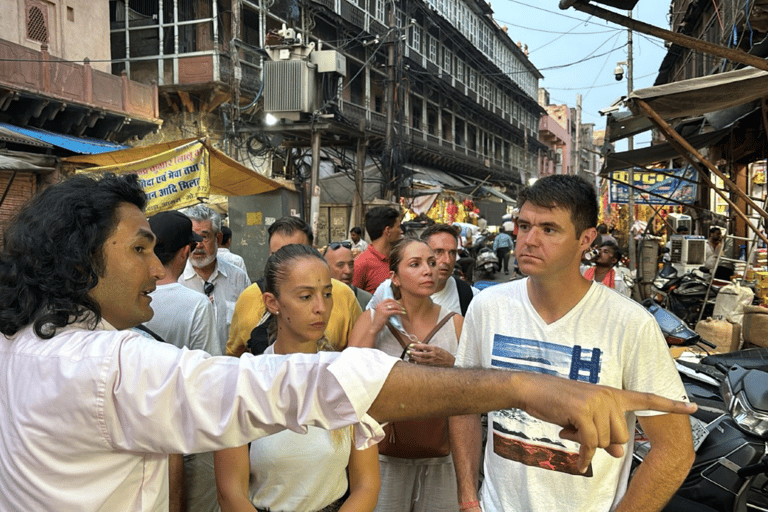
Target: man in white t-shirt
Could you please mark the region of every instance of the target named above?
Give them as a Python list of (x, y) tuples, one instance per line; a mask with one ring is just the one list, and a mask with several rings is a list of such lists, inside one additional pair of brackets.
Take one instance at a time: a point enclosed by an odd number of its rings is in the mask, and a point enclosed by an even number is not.
[[(521, 270), (528, 278), (488, 288), (474, 299), (467, 313), (456, 359), (457, 367), (489, 367), (555, 375), (563, 378), (684, 399), (685, 392), (659, 328), (650, 314), (637, 304), (606, 287), (583, 278), (578, 270), (581, 257), (596, 237), (597, 201), (593, 187), (577, 176), (557, 175), (541, 179), (521, 192), (516, 255)], [(694, 457), (688, 417), (637, 413), (637, 419), (651, 443), (651, 450), (627, 486), (631, 460), (632, 441), (623, 446), (623, 457), (614, 459), (599, 453), (585, 471), (577, 465), (578, 446), (560, 437), (562, 430), (514, 408), (490, 413), (484, 468), (485, 479), (479, 493), (477, 487), (481, 439), (481, 429), (479, 416), (462, 416), (451, 422), (451, 442), (457, 474), (460, 510), (489, 512), (510, 511), (658, 511), (665, 505), (688, 473)], [(631, 432), (635, 426), (635, 414), (614, 418), (626, 422)], [(611, 319), (605, 322), (595, 322), (596, 318)]]
[[(222, 354), (217, 332), (213, 305), (205, 295), (183, 286), (178, 280), (184, 269), (192, 247), (204, 239), (192, 230), (192, 221), (185, 215), (177, 211), (166, 211), (155, 214), (148, 222), (157, 239), (154, 251), (165, 269), (165, 277), (157, 281), (155, 291), (150, 293), (154, 315), (145, 325), (169, 343), (179, 348), (200, 349), (214, 356)], [(216, 492), (212, 452), (185, 455), (171, 454), (171, 466), (176, 472), (171, 478), (171, 500), (177, 499), (186, 505), (183, 510), (199, 512), (217, 512), (219, 508)], [(177, 485), (182, 489), (176, 492)]]

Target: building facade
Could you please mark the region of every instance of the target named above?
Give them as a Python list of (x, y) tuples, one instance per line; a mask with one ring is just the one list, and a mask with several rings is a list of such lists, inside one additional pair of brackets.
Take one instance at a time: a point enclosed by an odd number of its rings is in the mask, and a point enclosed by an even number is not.
[[(407, 189), (411, 166), (418, 165), (462, 175), (520, 186), (526, 174), (536, 174), (539, 118), (543, 112), (535, 100), (541, 75), (524, 52), (493, 19), (490, 5), (480, 0), (410, 0), (398, 3), (392, 13), (384, 0), (224, 0), (110, 1), (113, 73), (125, 71), (131, 79), (158, 84), (165, 126), (158, 138), (198, 135), (205, 131), (234, 157), (272, 175), (303, 179), (306, 154), (312, 129), (321, 129), (323, 153), (334, 153), (339, 173), (359, 168), (361, 145), (366, 155), (391, 170), (379, 177), (384, 190)], [(316, 77), (320, 100), (305, 116), (287, 125), (267, 129), (263, 122), (263, 98), (274, 83), (261, 83), (265, 49), (290, 46), (309, 55), (308, 44), (316, 50), (335, 51), (345, 58), (341, 73)], [(279, 34), (284, 26), (294, 31), (296, 40), (288, 41)]]
[(160, 124), (156, 85), (129, 80), (127, 76), (110, 74), (109, 3), (80, 0), (0, 0), (0, 119), (0, 192), (0, 230), (20, 206), (44, 184), (55, 179), (59, 166), (57, 157), (81, 153), (108, 151), (121, 147), (118, 143), (146, 135), (159, 129)]

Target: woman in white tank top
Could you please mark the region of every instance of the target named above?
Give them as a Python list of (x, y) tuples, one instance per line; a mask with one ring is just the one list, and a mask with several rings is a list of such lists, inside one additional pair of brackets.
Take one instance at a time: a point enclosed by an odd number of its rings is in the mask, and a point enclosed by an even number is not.
[[(352, 427), (329, 432), (318, 427), (309, 427), (306, 435), (286, 430), (257, 440), (247, 446), (216, 452), (214, 457), (218, 497), (222, 512), (259, 511), (282, 512), (371, 512), (376, 505), (380, 482), (376, 446), (359, 451), (353, 446)], [(264, 303), (272, 316), (276, 330), (275, 341), (264, 354), (315, 353), (319, 350), (333, 350), (324, 335), (333, 304), (331, 280), (327, 263), (316, 250), (307, 245), (287, 245), (269, 257), (265, 269)], [(350, 494), (344, 499), (348, 488)]]

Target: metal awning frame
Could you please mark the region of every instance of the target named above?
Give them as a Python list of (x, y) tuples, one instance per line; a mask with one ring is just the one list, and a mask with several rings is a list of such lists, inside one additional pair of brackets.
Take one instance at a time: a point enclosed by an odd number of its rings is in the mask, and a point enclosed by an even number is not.
[[(745, 223), (755, 233), (768, 245), (768, 238), (755, 226), (751, 220), (728, 196), (723, 190), (716, 187), (709, 177), (708, 170), (723, 180), (726, 189), (735, 194), (762, 216), (764, 220), (768, 223), (768, 213), (726, 176), (713, 164), (692, 146), (678, 133), (642, 99), (635, 97), (633, 101), (635, 106), (666, 136), (667, 140), (678, 152), (684, 158), (698, 171), (700, 179), (724, 200)], [(764, 127), (768, 132), (768, 106), (765, 98), (762, 98), (762, 106)]]

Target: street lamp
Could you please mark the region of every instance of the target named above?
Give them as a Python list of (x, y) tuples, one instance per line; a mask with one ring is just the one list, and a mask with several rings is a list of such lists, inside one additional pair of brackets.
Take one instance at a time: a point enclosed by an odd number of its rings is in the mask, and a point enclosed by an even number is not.
[(268, 126), (275, 126), (279, 121), (279, 119), (270, 113), (267, 113), (264, 117), (264, 124)]

